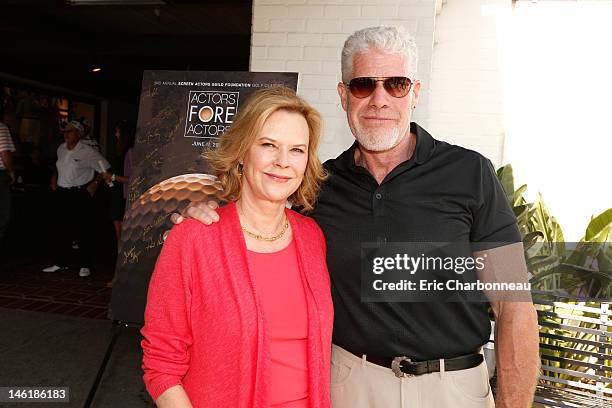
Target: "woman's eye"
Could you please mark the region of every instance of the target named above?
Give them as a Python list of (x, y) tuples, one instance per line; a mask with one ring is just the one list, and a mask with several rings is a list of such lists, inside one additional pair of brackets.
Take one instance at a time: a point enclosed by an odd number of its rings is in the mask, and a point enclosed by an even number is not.
[(295, 149), (291, 149), (294, 151), (300, 153), (304, 153), (304, 149), (300, 148), (293, 148)]
[(275, 146), (271, 143), (262, 143), (262, 146), (267, 147), (273, 147)]

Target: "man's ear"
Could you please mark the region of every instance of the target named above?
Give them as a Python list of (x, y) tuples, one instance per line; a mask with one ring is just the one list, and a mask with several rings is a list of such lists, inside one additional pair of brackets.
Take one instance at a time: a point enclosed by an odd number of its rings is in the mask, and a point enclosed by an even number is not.
[(340, 82), (339, 82), (337, 86), (337, 90), (339, 95), (342, 107), (344, 111), (347, 111), (347, 95), (348, 97), (347, 89), (344, 83)]
[(417, 80), (412, 86), (413, 97), (412, 106), (415, 107), (417, 106), (419, 98), (420, 89), (421, 85), (420, 81)]

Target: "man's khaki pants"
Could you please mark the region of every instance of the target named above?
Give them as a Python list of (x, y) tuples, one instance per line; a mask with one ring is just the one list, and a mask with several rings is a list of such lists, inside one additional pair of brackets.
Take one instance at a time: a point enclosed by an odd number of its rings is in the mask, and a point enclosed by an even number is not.
[(445, 407), (460, 408), (487, 408), (495, 406), (491, 390), (489, 386), (486, 362), (474, 368), (455, 371), (444, 371), (406, 378), (397, 378), (390, 368), (385, 368), (369, 362), (337, 346), (333, 344), (331, 359), (331, 398), (332, 408), (441, 408)]

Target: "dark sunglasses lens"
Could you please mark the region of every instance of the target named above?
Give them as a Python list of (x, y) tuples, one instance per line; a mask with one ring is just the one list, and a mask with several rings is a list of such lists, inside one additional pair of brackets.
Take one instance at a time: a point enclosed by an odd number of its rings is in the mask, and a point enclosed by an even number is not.
[(387, 91), (391, 96), (396, 97), (403, 97), (407, 95), (410, 89), (411, 83), (410, 79), (403, 77), (393, 77), (387, 78), (384, 82), (384, 86)]
[(349, 83), (349, 87), (351, 94), (355, 97), (360, 98), (364, 98), (370, 95), (374, 90), (376, 86), (376, 82), (371, 78), (363, 77), (359, 77), (361, 78), (356, 78), (352, 79)]
[[(352, 95), (358, 98), (364, 98), (369, 96), (375, 91), (377, 79), (368, 77), (353, 78), (349, 83), (349, 88)], [(409, 78), (405, 77), (392, 77), (384, 79), (383, 83), (385, 89), (391, 96), (400, 98), (407, 95), (411, 86), (411, 82)]]

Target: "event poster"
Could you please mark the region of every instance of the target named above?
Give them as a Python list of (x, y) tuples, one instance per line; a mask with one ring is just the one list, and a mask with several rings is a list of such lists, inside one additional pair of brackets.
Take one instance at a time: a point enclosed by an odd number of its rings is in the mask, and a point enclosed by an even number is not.
[(144, 71), (133, 159), (133, 167), (128, 190), (128, 198), (119, 249), (110, 307), (110, 318), (126, 322), (142, 323), (149, 280), (163, 243), (163, 234), (173, 226), (169, 219), (170, 213), (182, 211), (190, 202), (207, 200), (220, 189), (218, 182), (210, 173), (208, 165), (202, 155), (206, 150), (216, 148), (220, 137), (231, 125), (238, 111), (249, 95), (259, 89), (282, 84), (296, 91), (298, 77), (296, 73), (203, 72), (190, 71)]

